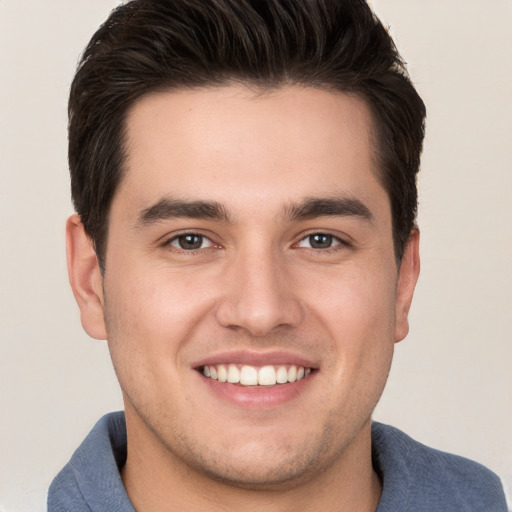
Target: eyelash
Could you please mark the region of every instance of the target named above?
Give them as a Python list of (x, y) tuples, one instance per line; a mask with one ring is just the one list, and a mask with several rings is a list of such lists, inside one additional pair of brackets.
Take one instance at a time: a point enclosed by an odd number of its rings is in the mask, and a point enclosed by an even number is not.
[[(301, 247), (318, 252), (325, 252), (323, 253), (339, 250), (343, 248), (350, 247), (350, 243), (343, 239), (328, 232), (316, 231), (308, 233), (304, 236), (296, 243), (291, 247)], [(215, 243), (207, 236), (200, 233), (192, 232), (185, 232), (174, 236), (166, 241), (161, 245), (164, 247), (172, 247), (176, 250), (180, 251), (184, 253), (193, 254), (203, 250), (215, 247)], [(188, 237), (193, 237), (198, 238), (201, 246), (206, 241), (210, 244), (206, 247), (198, 247), (190, 248), (178, 247), (175, 243), (180, 245), (180, 239), (184, 239)], [(319, 237), (325, 237), (330, 245), (327, 247), (311, 247), (312, 239), (314, 236)], [(309, 241), (309, 247), (300, 246), (304, 241)]]
[[(327, 232), (317, 231), (312, 232), (301, 238), (295, 246), (300, 246), (300, 244), (306, 241), (309, 241), (309, 247), (305, 247), (311, 250), (325, 252), (336, 251), (350, 245), (347, 241), (337, 236)], [(324, 237), (328, 239), (328, 243), (331, 244), (327, 247), (311, 247), (312, 237)]]
[[(200, 233), (192, 232), (185, 232), (174, 236), (163, 243), (164, 248), (170, 246), (177, 250), (182, 252), (194, 254), (198, 251), (210, 248), (215, 246), (214, 242), (207, 236)], [(204, 241), (208, 241), (209, 243), (208, 247), (189, 248), (177, 247), (174, 243), (180, 244), (180, 239), (184, 239), (188, 237), (192, 237), (199, 238), (201, 242), (201, 246)]]

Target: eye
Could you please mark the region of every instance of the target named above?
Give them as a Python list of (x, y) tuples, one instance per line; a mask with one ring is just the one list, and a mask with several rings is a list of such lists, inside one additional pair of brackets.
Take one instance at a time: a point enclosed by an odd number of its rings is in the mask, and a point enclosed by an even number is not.
[(342, 243), (340, 239), (332, 235), (324, 233), (315, 233), (309, 235), (301, 240), (298, 245), (299, 247), (303, 247), (315, 249), (328, 249), (339, 245)]
[(184, 233), (173, 238), (165, 244), (179, 249), (187, 251), (192, 251), (202, 249), (209, 247), (213, 245), (212, 241), (206, 237), (202, 235), (193, 233)]

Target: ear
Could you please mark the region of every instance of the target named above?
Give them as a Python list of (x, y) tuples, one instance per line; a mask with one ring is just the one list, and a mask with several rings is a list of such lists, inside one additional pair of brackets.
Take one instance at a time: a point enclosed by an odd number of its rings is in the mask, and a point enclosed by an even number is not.
[(66, 246), (68, 273), (72, 290), (80, 310), (82, 326), (91, 337), (98, 339), (106, 339), (106, 328), (104, 318), (104, 301), (102, 283), (102, 278), (96, 253), (92, 241), (85, 231), (79, 215), (74, 214), (68, 220), (66, 226)]
[(397, 287), (397, 291), (395, 313), (395, 342), (399, 342), (405, 338), (409, 330), (408, 315), (419, 274), (420, 268), (419, 245), (419, 230), (416, 228), (411, 231), (410, 237), (405, 249), (399, 271)]

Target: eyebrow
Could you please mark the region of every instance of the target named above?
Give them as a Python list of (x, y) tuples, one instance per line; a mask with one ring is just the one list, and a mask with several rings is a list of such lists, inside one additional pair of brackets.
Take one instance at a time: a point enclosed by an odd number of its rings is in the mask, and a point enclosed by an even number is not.
[[(141, 211), (134, 227), (139, 228), (172, 218), (184, 218), (203, 219), (217, 221), (232, 222), (230, 214), (223, 205), (215, 201), (205, 201), (201, 200), (191, 201), (165, 197), (153, 205)], [(312, 197), (298, 203), (292, 203), (284, 207), (284, 217), (292, 221), (302, 221), (324, 216), (344, 216), (358, 217), (371, 223), (374, 219), (373, 215), (367, 206), (357, 198), (347, 197), (338, 197), (316, 198)]]
[(373, 222), (374, 217), (369, 208), (360, 200), (356, 198), (343, 196), (341, 197), (315, 198), (309, 198), (302, 202), (296, 204), (292, 203), (285, 208), (285, 216), (294, 221), (307, 220), (324, 216), (336, 216), (357, 217), (369, 222)]
[(163, 198), (153, 205), (141, 211), (136, 222), (135, 227), (142, 227), (165, 220), (173, 218), (191, 218), (230, 222), (230, 218), (227, 211), (221, 204), (214, 201), (193, 201), (181, 200), (167, 197)]

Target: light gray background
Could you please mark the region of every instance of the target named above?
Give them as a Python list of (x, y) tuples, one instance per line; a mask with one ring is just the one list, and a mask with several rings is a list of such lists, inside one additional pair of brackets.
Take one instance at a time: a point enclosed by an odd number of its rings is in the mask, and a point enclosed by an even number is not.
[[(420, 224), (422, 232), (422, 272), (411, 316), (412, 329), (408, 339), (398, 345), (389, 383), (374, 418), (396, 425), (427, 444), (475, 459), (497, 471), (512, 489), (512, 133), (512, 2), (508, 0), (374, 0), (372, 4), (392, 31), (428, 108), (428, 129), (420, 182)], [(0, 0), (0, 511), (5, 512), (43, 511), (46, 487), (96, 421), (105, 412), (121, 408), (121, 400), (105, 343), (89, 339), (80, 327), (78, 311), (67, 283), (64, 249), (64, 222), (72, 210), (69, 199), (66, 154), (66, 105), (68, 89), (78, 56), (94, 30), (118, 1), (110, 0)]]

